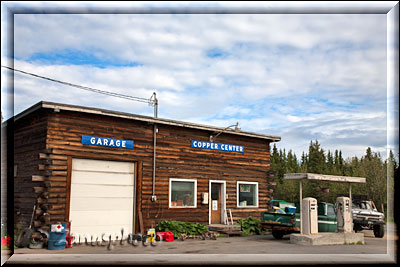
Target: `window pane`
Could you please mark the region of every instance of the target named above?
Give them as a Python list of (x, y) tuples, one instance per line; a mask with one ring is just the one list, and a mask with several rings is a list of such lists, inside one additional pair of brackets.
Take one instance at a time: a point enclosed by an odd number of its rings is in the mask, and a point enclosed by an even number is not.
[(318, 214), (325, 214), (325, 206), (321, 204), (319, 205), (318, 206)]
[(256, 206), (256, 193), (257, 195), (256, 189), (256, 185), (254, 184), (240, 184), (239, 182), (239, 206)]
[(211, 187), (212, 187), (211, 190), (211, 199), (214, 200), (219, 200), (219, 185), (212, 184)]
[(194, 182), (172, 181), (171, 184), (171, 206), (194, 206)]
[(335, 215), (335, 212), (333, 206), (328, 206), (328, 215)]

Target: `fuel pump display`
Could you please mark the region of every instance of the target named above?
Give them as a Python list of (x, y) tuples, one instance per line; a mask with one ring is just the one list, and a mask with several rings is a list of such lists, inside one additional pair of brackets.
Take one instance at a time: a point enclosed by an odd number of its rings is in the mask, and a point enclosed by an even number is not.
[(318, 211), (317, 200), (314, 198), (304, 198), (302, 201), (302, 222), (301, 224), (302, 230), (303, 235), (318, 234)]
[(352, 214), (350, 204), (350, 198), (346, 197), (338, 197), (336, 202), (337, 204), (337, 226), (338, 232), (344, 232), (348, 233), (352, 232), (353, 227), (352, 223)]

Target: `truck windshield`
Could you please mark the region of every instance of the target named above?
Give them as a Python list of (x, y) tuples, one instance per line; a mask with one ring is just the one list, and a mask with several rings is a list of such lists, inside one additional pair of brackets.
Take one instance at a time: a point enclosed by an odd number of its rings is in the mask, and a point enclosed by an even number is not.
[(329, 205), (328, 208), (327, 214), (330, 215), (335, 215), (335, 212), (334, 207)]
[(281, 208), (280, 210), (279, 208), (278, 213), (282, 214), (286, 214)]
[(371, 205), (367, 202), (361, 202), (359, 203), (353, 203), (354, 208), (363, 209), (367, 209), (372, 210), (372, 209)]

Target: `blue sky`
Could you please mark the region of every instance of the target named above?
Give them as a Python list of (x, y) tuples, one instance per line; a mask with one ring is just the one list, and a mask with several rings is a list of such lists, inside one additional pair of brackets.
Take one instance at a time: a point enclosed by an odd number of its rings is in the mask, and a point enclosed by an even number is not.
[[(307, 151), (310, 140), (318, 139), (325, 150), (340, 149), (345, 157), (363, 156), (368, 146), (385, 157), (387, 149), (399, 145), (388, 142), (388, 133), (393, 131), (387, 112), (387, 14), (91, 14), (88, 10), (87, 14), (14, 14), (14, 68), (73, 83), (119, 93), (148, 98), (156, 91), (160, 102), (159, 117), (224, 127), (240, 122), (241, 130), (280, 136), (283, 140), (277, 143), (278, 148), (292, 149), (298, 156)], [(154, 110), (145, 104), (100, 95), (15, 73), (14, 88), (14, 112), (18, 113), (42, 100), (101, 108), (152, 116)], [(40, 10), (53, 6), (62, 7), (63, 3), (38, 2), (30, 5)], [(96, 7), (104, 4), (74, 2), (67, 7)], [(10, 57), (2, 46), (2, 66)], [(161, 6), (161, 3), (133, 4), (137, 6)], [(2, 98), (2, 111), (6, 118), (10, 113), (6, 108)], [(8, 24), (3, 15), (2, 32)], [(230, 6), (226, 3), (208, 3), (217, 6)], [(179, 5), (189, 8), (194, 5), (187, 2)], [(267, 4), (262, 2), (247, 4), (253, 6)], [(2, 96), (8, 93), (2, 83)], [(2, 76), (7, 77), (7, 70), (2, 69)], [(121, 7), (130, 3), (118, 3)], [(165, 5), (173, 6), (178, 4), (170, 3)], [(21, 2), (17, 5), (29, 5)]]

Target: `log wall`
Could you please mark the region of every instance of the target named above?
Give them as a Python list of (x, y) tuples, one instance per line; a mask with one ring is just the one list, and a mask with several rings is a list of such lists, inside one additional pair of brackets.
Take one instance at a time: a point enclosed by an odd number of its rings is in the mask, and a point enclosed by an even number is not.
[[(226, 134), (221, 134), (216, 142), (244, 146), (245, 152), (239, 153), (198, 149), (191, 148), (191, 140), (207, 141), (212, 132), (181, 127), (158, 124), (157, 145), (156, 182), (155, 193), (158, 201), (152, 202), (153, 137), (153, 125), (149, 123), (113, 117), (67, 111), (55, 112), (49, 109), (47, 115), (36, 121), (37, 138), (31, 140), (32, 146), (28, 152), (32, 161), (19, 180), (27, 182), (24, 186), (29, 194), (18, 191), (20, 199), (36, 195), (47, 207), (50, 218), (46, 219), (52, 223), (68, 220), (69, 187), (71, 167), (71, 158), (83, 158), (137, 162), (137, 185), (136, 214), (142, 213), (144, 228), (154, 227), (158, 220), (177, 220), (197, 222), (208, 224), (209, 216), (209, 205), (201, 204), (201, 194), (209, 191), (209, 180), (225, 180), (228, 197), (226, 204), (227, 209), (232, 209), (233, 220), (244, 219), (250, 216), (260, 218), (260, 212), (267, 209), (273, 190), (270, 163), (269, 144), (267, 140)], [(168, 208), (169, 178), (197, 179), (197, 208)], [(249, 181), (258, 182), (259, 200), (259, 208), (236, 208), (236, 189), (237, 181)], [(82, 135), (134, 140), (134, 149), (128, 149), (81, 145)], [(39, 219), (39, 214), (35, 220), (37, 225), (44, 224), (46, 218)], [(23, 141), (23, 136), (15, 139)]]
[[(34, 179), (34, 177), (39, 177), (42, 173), (38, 167), (41, 163), (41, 159), (37, 156), (46, 149), (47, 115), (43, 110), (29, 115), (14, 123), (14, 166), (15, 170), (14, 185), (14, 220), (16, 227), (16, 232), (29, 225), (33, 211), (34, 205), (37, 199), (44, 191), (39, 188), (44, 188), (44, 184), (43, 180)], [(37, 212), (42, 211), (39, 206)]]

